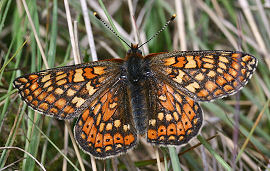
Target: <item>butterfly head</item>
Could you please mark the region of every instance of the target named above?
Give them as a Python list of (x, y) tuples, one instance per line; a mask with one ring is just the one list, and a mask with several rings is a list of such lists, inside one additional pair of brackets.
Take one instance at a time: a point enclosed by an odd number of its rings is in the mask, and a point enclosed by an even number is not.
[(139, 47), (138, 44), (132, 44), (132, 42), (130, 48), (127, 53), (129, 55), (134, 54), (138, 54), (142, 55), (142, 51), (138, 49), (140, 48)]

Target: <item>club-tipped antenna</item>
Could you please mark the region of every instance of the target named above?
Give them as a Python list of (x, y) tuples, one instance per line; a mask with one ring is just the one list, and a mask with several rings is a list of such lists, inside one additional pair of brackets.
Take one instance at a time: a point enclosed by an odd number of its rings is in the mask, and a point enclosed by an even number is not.
[(160, 30), (149, 39), (138, 47), (139, 48), (143, 46), (143, 45), (148, 43), (149, 42), (163, 31), (164, 31), (167, 26), (175, 19), (176, 15), (177, 14), (173, 14), (172, 16)]
[(95, 12), (93, 13), (95, 17), (103, 23), (109, 30), (123, 42), (129, 47), (131, 48), (131, 46), (122, 38), (106, 23), (97, 13), (98, 12)]

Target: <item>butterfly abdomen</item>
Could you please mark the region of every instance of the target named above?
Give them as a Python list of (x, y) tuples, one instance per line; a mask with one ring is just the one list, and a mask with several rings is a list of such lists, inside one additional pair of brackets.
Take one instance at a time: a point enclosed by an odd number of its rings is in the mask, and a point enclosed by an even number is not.
[(135, 126), (138, 133), (142, 135), (145, 133), (146, 127), (147, 117), (147, 113), (146, 98), (145, 89), (144, 85), (145, 85), (146, 78), (145, 74), (149, 67), (148, 63), (144, 60), (142, 56), (140, 51), (137, 49), (132, 49), (128, 55), (127, 61), (125, 67), (126, 65), (127, 79), (128, 83), (130, 100), (132, 113), (134, 121)]
[(147, 113), (145, 94), (142, 86), (141, 85), (131, 84), (129, 87), (130, 91), (131, 107), (133, 117), (135, 125), (135, 126), (139, 134), (143, 135), (144, 134), (146, 129)]

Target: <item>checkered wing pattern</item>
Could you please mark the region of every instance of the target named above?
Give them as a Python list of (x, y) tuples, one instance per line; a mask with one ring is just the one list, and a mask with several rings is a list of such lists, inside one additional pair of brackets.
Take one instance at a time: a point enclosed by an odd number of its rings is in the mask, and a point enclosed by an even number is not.
[(146, 56), (146, 58), (151, 58), (151, 68), (156, 74), (161, 76), (163, 80), (169, 83), (170, 85), (179, 90), (196, 101), (209, 101), (227, 96), (237, 92), (246, 84), (252, 75), (256, 67), (258, 60), (253, 56), (242, 52), (232, 51), (185, 51), (187, 52), (179, 51), (175, 51), (177, 52), (154, 54)]
[(129, 99), (127, 96), (127, 87), (119, 81), (108, 89), (100, 96), (91, 103), (89, 107), (84, 112), (80, 117), (77, 122), (74, 129), (75, 136), (77, 141), (80, 145), (83, 150), (95, 156), (95, 157), (103, 159), (118, 155), (127, 151), (135, 146), (137, 138), (137, 134), (133, 122), (130, 111)]
[(186, 143), (195, 136), (197, 135), (202, 125), (203, 119), (202, 111), (198, 103), (197, 103), (189, 97), (185, 95), (180, 91), (172, 88), (169, 84), (156, 80), (152, 80), (149, 86), (149, 111), (149, 115), (147, 135), (147, 141), (154, 144), (161, 145), (181, 145)]
[(115, 82), (119, 78), (120, 72), (119, 66), (123, 63), (120, 61), (115, 61), (101, 61), (88, 64), (76, 65), (57, 68), (42, 71), (26, 75), (19, 77), (14, 80), (14, 86), (18, 89), (21, 96), (24, 101), (35, 110), (47, 115), (60, 119), (70, 119), (75, 117), (82, 113), (85, 109), (89, 107), (90, 103)]

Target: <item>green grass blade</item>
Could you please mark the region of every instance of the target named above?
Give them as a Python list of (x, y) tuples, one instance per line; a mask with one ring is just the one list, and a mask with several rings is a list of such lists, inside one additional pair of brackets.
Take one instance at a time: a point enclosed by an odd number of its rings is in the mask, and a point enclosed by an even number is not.
[[(0, 25), (0, 33), (1, 33), (4, 26), (4, 24), (6, 20), (7, 15), (10, 8), (11, 2), (12, 2), (11, 0), (5, 1), (7, 0), (2, 0), (1, 4), (0, 5), (0, 11), (2, 11), (3, 11), (3, 9), (5, 10), (4, 11), (3, 13), (1, 12), (0, 13), (0, 22), (1, 20)], [(7, 2), (6, 6), (3, 5)], [(4, 7), (6, 8), (4, 8), (3, 7)]]
[(225, 161), (224, 161), (222, 157), (218, 154), (216, 152), (206, 140), (200, 135), (197, 136), (198, 139), (204, 146), (212, 155), (224, 168), (225, 169), (229, 171), (233, 169), (228, 165), (229, 164)]
[(58, 20), (57, 10), (58, 6), (58, 2), (59, 1), (55, 0), (53, 2), (53, 11), (51, 30), (51, 34), (49, 46), (48, 55), (48, 61), (49, 67), (53, 67), (54, 66), (56, 50), (56, 43), (58, 28), (57, 26)]
[(236, 159), (236, 162), (238, 162), (241, 156), (241, 155), (244, 151), (244, 150), (246, 147), (251, 137), (255, 130), (255, 129), (257, 126), (263, 115), (263, 114), (268, 106), (269, 106), (270, 100), (270, 98), (265, 104), (261, 112), (257, 118), (257, 119), (254, 125), (249, 133), (245, 142), (242, 146), (242, 147), (239, 152)]
[[(18, 122), (14, 122), (15, 126), (13, 126), (13, 131), (10, 131), (10, 133), (8, 137), (6, 142), (5, 147), (9, 147), (14, 145), (13, 144), (15, 140), (16, 136), (16, 132), (17, 132), (19, 127), (25, 110), (27, 106), (25, 105), (27, 104), (24, 104), (17, 118), (19, 118), (14, 120)], [(3, 150), (0, 158), (0, 168), (3, 168), (5, 165), (6, 161), (8, 157), (7, 150), (5, 150), (7, 149)]]
[[(105, 13), (106, 16), (113, 30), (120, 36), (121, 36), (117, 29), (116, 28), (112, 20), (110, 15), (107, 10), (102, 0), (98, 0), (99, 3)], [(124, 43), (124, 42), (120, 40), (123, 47), (127, 50), (130, 48)]]
[[(37, 156), (40, 140), (40, 132), (36, 129), (34, 129), (34, 127), (33, 123), (28, 120), (27, 125), (27, 139), (30, 141), (26, 141), (25, 146), (25, 150), (31, 154), (35, 157)], [(41, 57), (39, 51), (37, 50), (37, 46), (33, 31), (31, 33), (30, 38), (32, 43), (31, 44), (31, 58), (33, 62), (32, 63), (31, 68), (32, 72), (41, 69)], [(32, 18), (39, 37), (40, 37), (39, 32), (39, 22), (37, 8), (36, 1), (31, 1), (33, 2), (28, 2), (28, 6), (30, 14)], [(35, 161), (29, 156), (25, 154), (26, 161), (24, 159), (22, 169), (25, 170), (31, 171), (35, 170)], [(34, 121), (34, 123), (42, 127), (42, 122), (41, 115), (36, 112), (29, 110), (28, 115), (30, 119)]]
[(174, 147), (168, 147), (171, 160), (171, 161), (173, 168), (174, 171), (181, 171), (181, 166), (179, 160), (178, 155), (176, 151), (176, 148)]

